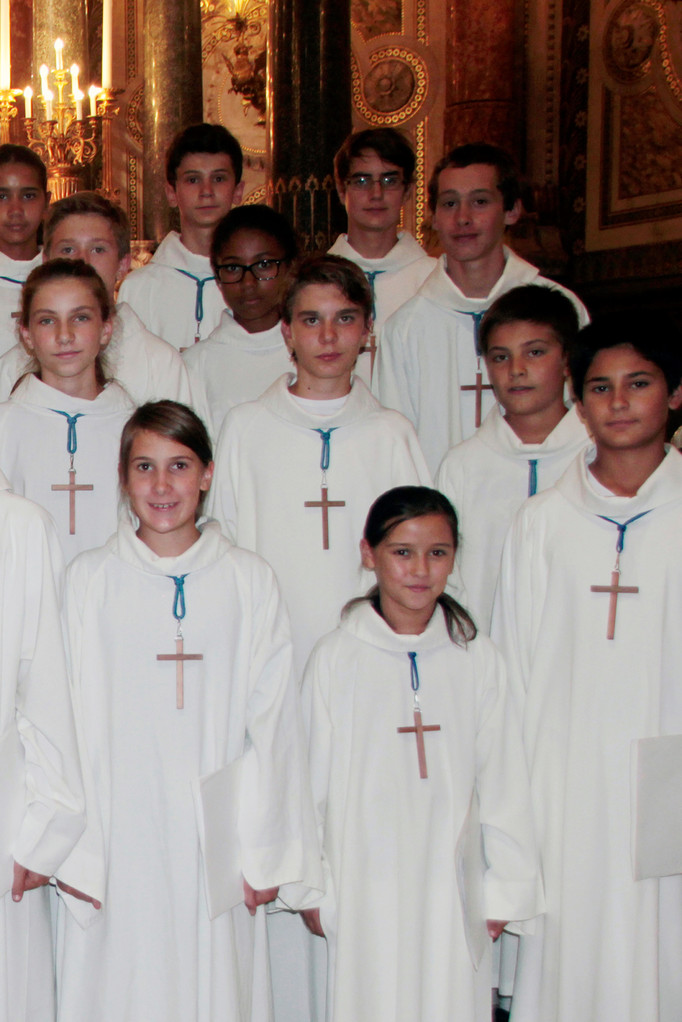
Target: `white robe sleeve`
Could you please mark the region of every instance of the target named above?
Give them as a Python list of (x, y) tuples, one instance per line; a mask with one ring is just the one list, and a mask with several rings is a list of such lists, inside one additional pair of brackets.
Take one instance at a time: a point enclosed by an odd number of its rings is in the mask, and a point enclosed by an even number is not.
[(410, 319), (403, 306), (385, 324), (381, 345), (378, 352), (374, 375), (373, 390), (383, 406), (398, 410), (409, 419), (415, 428), (418, 426), (418, 410), (416, 400), (418, 392), (418, 364), (413, 365), (409, 358), (409, 327)]
[(232, 413), (228, 413), (221, 429), (215, 453), (215, 470), (207, 502), (207, 513), (220, 523), (222, 531), (232, 542), (236, 542), (239, 468), (239, 432), (234, 422)]
[(290, 883), (322, 890), (321, 862), (315, 827), (298, 694), (293, 681), (292, 654), (288, 620), (274, 575), (267, 564), (253, 559), (251, 591), (254, 602), (250, 616), (253, 626), (251, 645), (249, 698), (247, 710), (247, 740), (242, 769), (242, 792), (239, 825), (244, 877), (257, 890)]

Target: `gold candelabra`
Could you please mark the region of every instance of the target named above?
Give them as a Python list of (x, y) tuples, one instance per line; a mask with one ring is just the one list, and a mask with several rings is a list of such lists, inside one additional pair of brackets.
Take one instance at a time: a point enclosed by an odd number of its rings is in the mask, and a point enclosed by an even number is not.
[(20, 89), (4, 89), (0, 91), (0, 144), (4, 144), (10, 142), (10, 123), (12, 119), (17, 116), (16, 97), (22, 94)]

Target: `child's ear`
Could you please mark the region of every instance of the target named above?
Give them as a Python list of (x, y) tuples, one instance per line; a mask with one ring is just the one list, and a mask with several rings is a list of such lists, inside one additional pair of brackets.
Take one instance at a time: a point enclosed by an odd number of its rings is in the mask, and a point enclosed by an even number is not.
[(109, 345), (113, 331), (113, 318), (111, 318), (104, 322), (103, 325), (100, 341), (100, 347), (102, 351)]
[(291, 357), (294, 357), (294, 351), (292, 342), (293, 338), (291, 324), (286, 322), (282, 318), (280, 325), (282, 334), (287, 348)]
[(166, 198), (168, 203), (171, 208), (177, 208), (178, 204), (175, 187), (166, 181), (164, 186)]
[(213, 476), (214, 470), (214, 462), (212, 461), (205, 467), (200, 484), (200, 490), (205, 492), (209, 490)]
[(341, 203), (345, 207), (346, 189), (345, 183), (340, 180), (336, 175), (335, 177), (335, 185), (338, 197)]
[(246, 182), (242, 181), (235, 186), (233, 193), (231, 207), (232, 208), (241, 204), (243, 197), (245, 187), (245, 183)]
[(504, 215), (504, 220), (505, 226), (511, 226), (517, 223), (521, 215), (522, 209), (520, 198), (514, 204), (511, 210), (506, 211)]
[(20, 337), (23, 345), (29, 354), (33, 354), (34, 350), (30, 340), (30, 334), (28, 328), (21, 325), (19, 329), (20, 333)]
[(673, 411), (679, 409), (682, 405), (682, 384), (680, 384), (672, 393), (669, 398), (668, 405), (669, 409)]
[(117, 281), (121, 281), (126, 276), (130, 269), (132, 257), (130, 253), (129, 253), (121, 258), (118, 265), (116, 277)]
[(362, 565), (366, 570), (373, 571), (375, 567), (375, 560), (373, 551), (368, 542), (363, 538), (360, 542), (360, 548)]

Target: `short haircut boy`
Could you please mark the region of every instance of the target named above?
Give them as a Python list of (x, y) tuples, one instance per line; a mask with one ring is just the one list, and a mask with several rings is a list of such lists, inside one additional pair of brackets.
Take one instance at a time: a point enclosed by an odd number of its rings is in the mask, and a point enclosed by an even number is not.
[(109, 222), (116, 242), (119, 259), (122, 259), (130, 253), (130, 230), (128, 218), (122, 207), (92, 191), (79, 191), (55, 202), (48, 209), (44, 230), (44, 243), (45, 251), (49, 255), (54, 235), (59, 224), (72, 215), (97, 215)]
[(525, 322), (544, 325), (552, 329), (563, 349), (567, 351), (579, 329), (579, 322), (577, 312), (573, 303), (564, 293), (554, 288), (531, 284), (515, 287), (499, 297), (485, 314), (481, 323), (478, 338), (482, 353), (486, 356), (494, 332), (498, 327), (519, 322)]
[(346, 139), (334, 157), (334, 169), (337, 186), (345, 183), (349, 176), (351, 160), (360, 157), (368, 150), (373, 151), (383, 162), (395, 165), (402, 170), (405, 188), (413, 182), (416, 160), (412, 146), (403, 134), (392, 128), (383, 128), (367, 129), (350, 134)]
[(197, 153), (219, 154), (224, 153), (230, 158), (235, 178), (235, 185), (241, 181), (243, 166), (243, 157), (241, 147), (236, 138), (222, 125), (203, 123), (187, 127), (178, 133), (171, 143), (166, 156), (166, 179), (169, 185), (174, 188), (176, 184), (178, 167), (186, 155)]
[(265, 204), (250, 204), (236, 207), (226, 214), (216, 227), (212, 239), (210, 257), (212, 269), (216, 272), (220, 254), (234, 234), (242, 230), (252, 230), (273, 236), (283, 249), (285, 261), (290, 264), (298, 255), (298, 241), (294, 230), (288, 219), (278, 212)]
[(497, 186), (503, 197), (503, 207), (506, 212), (511, 211), (521, 196), (520, 183), (517, 168), (510, 154), (501, 148), (488, 143), (480, 142), (461, 145), (451, 150), (436, 164), (428, 184), (428, 201), (429, 209), (434, 212), (437, 206), (439, 177), (442, 171), (449, 167), (464, 168), (474, 164), (484, 164), (496, 168), (498, 179)]
[(23, 164), (33, 169), (36, 173), (40, 187), (45, 194), (47, 194), (47, 169), (45, 165), (38, 155), (26, 146), (7, 143), (0, 145), (0, 166), (11, 164)]
[(330, 285), (338, 288), (351, 304), (361, 308), (366, 324), (370, 322), (372, 314), (372, 297), (370, 288), (364, 273), (357, 265), (342, 257), (328, 255), (312, 255), (304, 258), (292, 274), (283, 298), (282, 307), (282, 320), (289, 325), (292, 321), (294, 304), (298, 294), (304, 287), (315, 284)]
[(670, 395), (682, 384), (682, 332), (674, 320), (664, 311), (623, 310), (599, 316), (581, 330), (569, 348), (568, 364), (576, 399), (582, 400), (586, 378), (591, 365), (598, 353), (605, 349), (629, 344), (641, 357), (657, 366), (664, 375)]

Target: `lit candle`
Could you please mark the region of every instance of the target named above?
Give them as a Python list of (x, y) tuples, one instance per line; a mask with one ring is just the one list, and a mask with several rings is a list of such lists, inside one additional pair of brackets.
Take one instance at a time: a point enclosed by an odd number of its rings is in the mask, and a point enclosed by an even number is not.
[(74, 63), (70, 69), (71, 79), (72, 95), (75, 101), (76, 95), (79, 91), (79, 84), (78, 80), (79, 74), (79, 66)]
[(56, 70), (63, 70), (63, 48), (64, 44), (61, 39), (56, 39), (54, 45), (56, 56)]
[(25, 101), (25, 118), (32, 118), (32, 102), (33, 92), (31, 87), (27, 86), (24, 90), (23, 94)]
[(103, 0), (102, 44), (102, 89), (110, 89), (113, 87), (112, 80), (112, 43), (113, 21), (113, 0)]
[(10, 72), (11, 68), (10, 47), (10, 0), (0, 0), (0, 89), (5, 90), (10, 90)]
[(44, 95), (46, 114), (46, 119), (49, 121), (53, 119), (53, 100), (54, 96), (51, 90), (47, 89)]
[(76, 114), (76, 120), (83, 120), (83, 101), (85, 94), (78, 88), (74, 94), (73, 94), (75, 102)]
[(45, 100), (48, 90), (48, 76), (49, 70), (47, 64), (42, 64), (39, 71), (41, 82), (41, 95)]
[(97, 112), (97, 97), (100, 91), (98, 87), (94, 85), (91, 85), (88, 91), (89, 98), (90, 104), (90, 116), (96, 116)]

